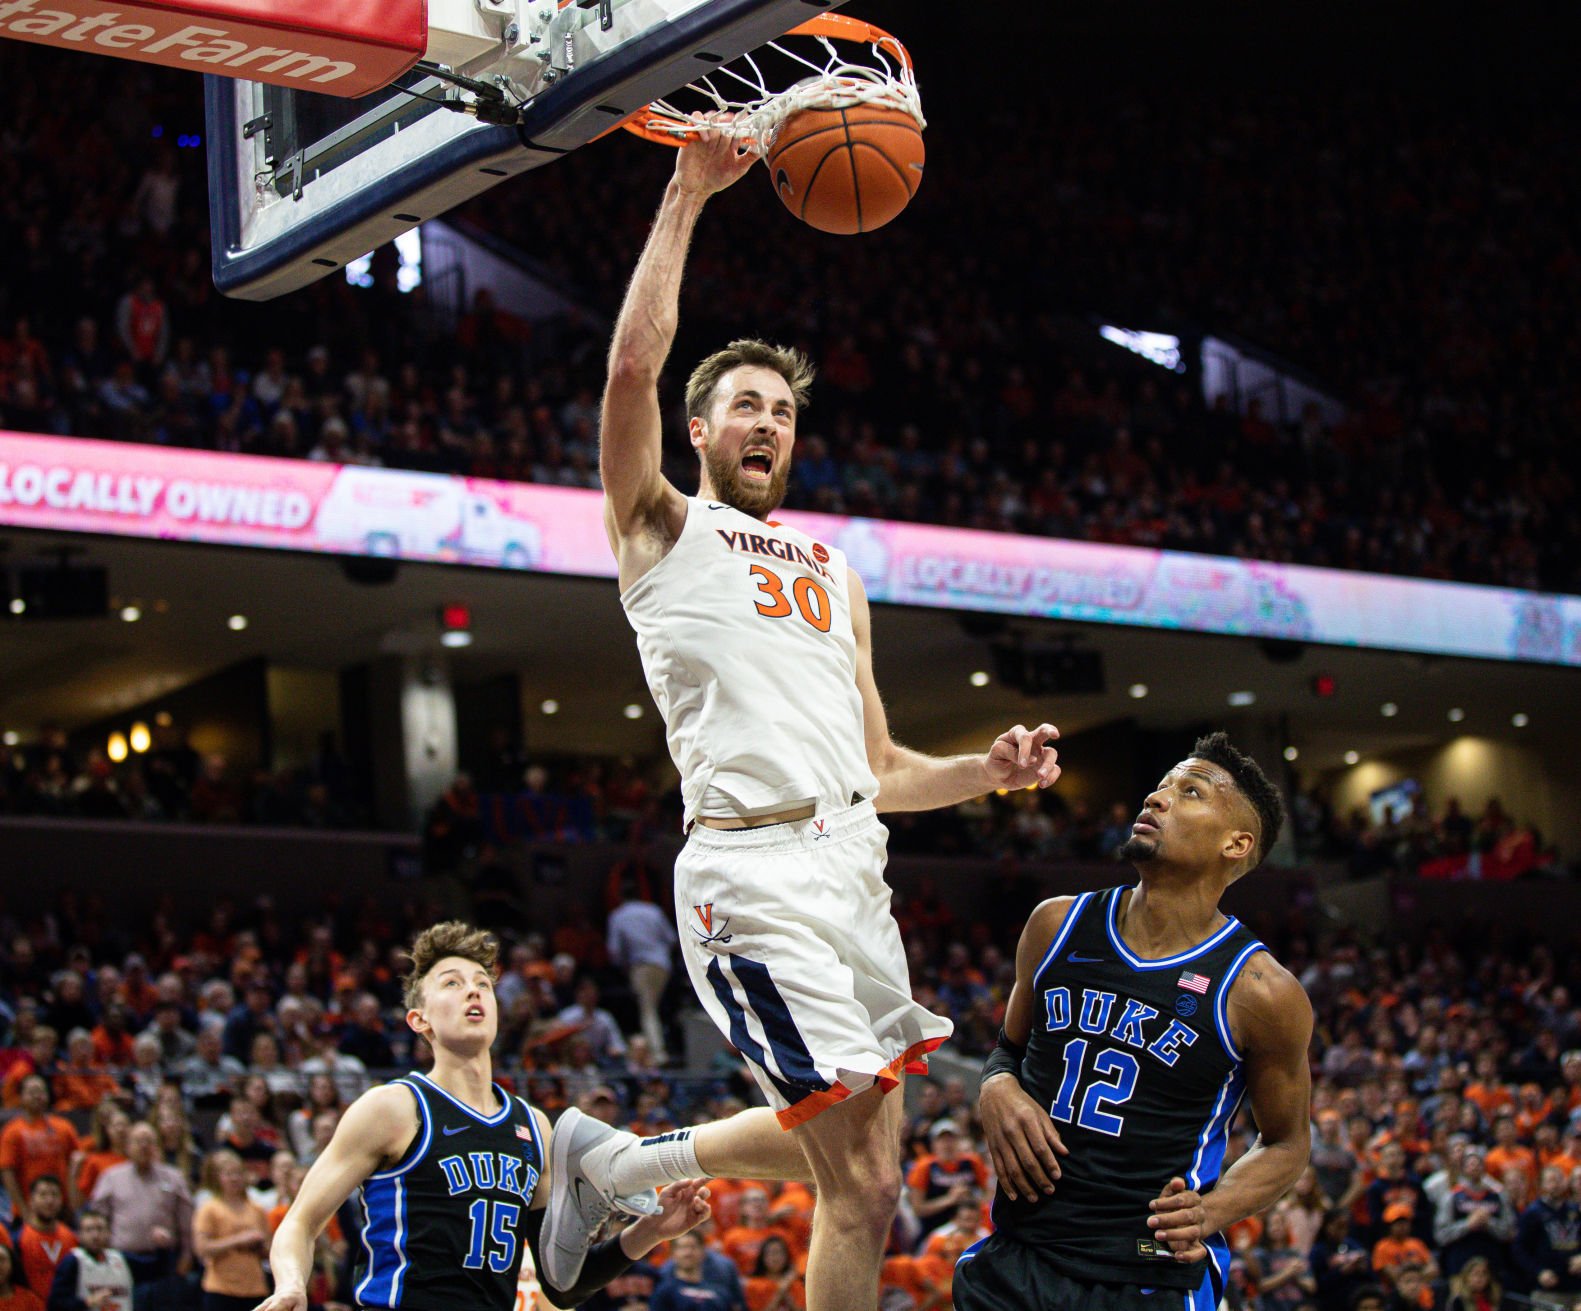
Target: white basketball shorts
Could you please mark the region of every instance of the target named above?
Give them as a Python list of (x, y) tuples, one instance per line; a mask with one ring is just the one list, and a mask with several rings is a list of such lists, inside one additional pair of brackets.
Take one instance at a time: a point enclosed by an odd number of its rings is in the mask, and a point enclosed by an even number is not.
[(891, 891), (884, 879), (887, 833), (870, 801), (807, 819), (753, 829), (719, 830), (695, 824), (674, 868), (678, 926), (685, 962), (698, 998), (721, 1031), (746, 1060), (787, 1130), (877, 1082), (887, 1091), (898, 1084), (900, 1072), (926, 1073), (926, 1056), (951, 1036), (953, 1024), (913, 1001), (900, 931), (890, 911)]

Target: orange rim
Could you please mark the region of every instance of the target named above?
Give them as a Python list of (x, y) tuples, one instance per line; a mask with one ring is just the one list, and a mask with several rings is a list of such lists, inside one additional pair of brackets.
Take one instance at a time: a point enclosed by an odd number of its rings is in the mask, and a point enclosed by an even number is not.
[[(846, 15), (831, 13), (817, 16), (791, 29), (786, 36), (819, 36), (861, 44), (876, 45), (890, 53), (907, 71), (912, 68), (911, 58), (902, 43), (891, 34), (876, 25)], [(691, 125), (688, 121), (653, 112), (652, 106), (645, 106), (599, 135), (599, 139), (616, 130), (623, 129), (653, 143), (678, 148), (688, 145), (692, 139)]]

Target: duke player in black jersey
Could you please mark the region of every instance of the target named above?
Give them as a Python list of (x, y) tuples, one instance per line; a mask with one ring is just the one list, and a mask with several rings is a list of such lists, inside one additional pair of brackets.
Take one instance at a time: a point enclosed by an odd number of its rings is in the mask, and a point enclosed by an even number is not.
[(315, 1238), (352, 1191), (361, 1185), (365, 1224), (354, 1292), (357, 1305), (403, 1311), (510, 1311), (515, 1302), (523, 1241), (531, 1248), (543, 1293), (558, 1307), (577, 1306), (661, 1242), (693, 1228), (708, 1216), (707, 1189), (696, 1179), (671, 1185), (658, 1195), (621, 1199), (627, 1211), (651, 1211), (616, 1237), (593, 1246), (573, 1286), (558, 1289), (544, 1278), (538, 1245), (548, 1191), (550, 1126), (544, 1114), (493, 1083), (490, 1050), (499, 1024), (492, 979), (498, 946), (492, 936), (455, 921), (435, 925), (417, 938), (405, 992), (408, 1025), (433, 1047), (434, 1067), (368, 1091), (347, 1110), (327, 1148), (312, 1166), (273, 1241), (270, 1257), (276, 1290), (258, 1311), (307, 1311), (306, 1286)]
[[(1230, 1262), (1223, 1230), (1275, 1202), (1303, 1173), (1309, 1149), (1311, 1007), (1299, 984), (1238, 921), (1218, 909), (1223, 890), (1263, 860), (1283, 824), (1283, 803), (1257, 764), (1217, 733), (1201, 739), (1148, 797), (1122, 852), (1140, 876), (1137, 886), (1051, 899), (1034, 910), (1017, 948), (1017, 973), (998, 1047), (985, 1066), (979, 1108), (999, 1180), (994, 1234), (961, 1255), (953, 1284), (958, 1311), (1138, 1311), (1171, 1307), (1208, 1311), (1220, 1303)], [(1248, 1097), (1260, 1132), (1253, 1148), (1224, 1171), (1226, 1139), (1242, 1100)]]

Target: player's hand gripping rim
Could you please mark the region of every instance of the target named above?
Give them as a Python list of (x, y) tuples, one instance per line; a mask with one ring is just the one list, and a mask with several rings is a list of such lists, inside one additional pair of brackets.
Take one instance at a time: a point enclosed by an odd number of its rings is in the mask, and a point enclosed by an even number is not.
[(1006, 1074), (986, 1081), (980, 1090), (979, 1112), (1000, 1188), (1010, 1200), (1038, 1201), (1044, 1195), (1052, 1195), (1061, 1173), (1058, 1157), (1069, 1153), (1046, 1111), (1028, 1095), (1014, 1077)]
[(1019, 724), (999, 736), (991, 746), (985, 762), (985, 769), (992, 786), (1014, 789), (1032, 786), (1043, 788), (1051, 786), (1060, 776), (1057, 751), (1051, 743), (1059, 738), (1059, 730), (1051, 724), (1044, 723), (1031, 730)]
[(1181, 1177), (1173, 1177), (1165, 1186), (1159, 1197), (1148, 1204), (1152, 1213), (1147, 1222), (1156, 1239), (1167, 1244), (1178, 1262), (1189, 1264), (1202, 1261), (1208, 1254), (1203, 1240), (1213, 1232), (1209, 1227), (1202, 1195), (1188, 1187)]
[(760, 152), (752, 142), (731, 134), (725, 126), (735, 115), (719, 113), (710, 117), (718, 125), (705, 127), (690, 135), (678, 153), (675, 174), (676, 183), (682, 192), (706, 197), (725, 189), (742, 177), (759, 158)]

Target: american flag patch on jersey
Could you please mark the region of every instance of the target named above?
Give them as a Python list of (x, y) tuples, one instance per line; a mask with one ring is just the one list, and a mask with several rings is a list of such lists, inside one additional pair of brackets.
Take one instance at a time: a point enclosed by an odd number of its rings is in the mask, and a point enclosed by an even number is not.
[(1212, 980), (1208, 977), (1188, 972), (1182, 974), (1177, 982), (1177, 986), (1204, 996)]
[(532, 1141), (534, 1137), (532, 1130), (527, 1124), (519, 1124), (513, 1127), (515, 1134), (518, 1138), (529, 1141)]

